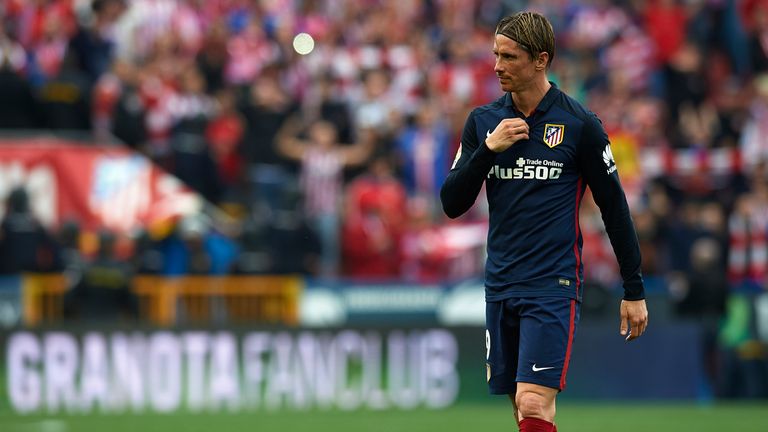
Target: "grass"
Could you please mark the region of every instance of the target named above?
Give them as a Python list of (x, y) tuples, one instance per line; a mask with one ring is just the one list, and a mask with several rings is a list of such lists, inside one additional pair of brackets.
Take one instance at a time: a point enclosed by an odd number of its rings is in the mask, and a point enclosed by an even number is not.
[[(414, 432), (429, 431), (452, 432), (477, 431), (515, 431), (509, 407), (496, 399), (485, 404), (465, 403), (440, 411), (415, 410), (411, 411), (359, 411), (261, 412), (230, 414), (112, 415), (73, 415), (58, 417), (33, 416), (23, 417), (6, 412), (0, 414), (0, 431), (7, 432), (155, 432), (229, 432), (250, 431), (345, 432)], [(686, 430), (700, 432), (731, 430), (742, 432), (768, 432), (768, 402), (741, 404), (718, 404), (711, 406), (673, 403), (669, 404), (629, 403), (616, 404), (575, 402), (565, 401), (558, 406), (558, 429), (562, 432), (658, 432)]]

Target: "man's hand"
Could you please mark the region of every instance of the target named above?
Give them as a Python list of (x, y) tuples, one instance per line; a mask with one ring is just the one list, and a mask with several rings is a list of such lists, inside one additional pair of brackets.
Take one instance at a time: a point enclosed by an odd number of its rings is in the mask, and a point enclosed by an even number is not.
[(620, 326), (620, 334), (625, 337), (628, 342), (641, 336), (645, 331), (648, 324), (648, 313), (645, 300), (635, 300), (637, 301), (622, 300), (620, 306), (620, 315), (621, 319)]
[(529, 126), (523, 119), (516, 117), (512, 118), (503, 119), (492, 132), (486, 138), (486, 144), (488, 148), (494, 152), (499, 153), (504, 151), (520, 140), (528, 139)]

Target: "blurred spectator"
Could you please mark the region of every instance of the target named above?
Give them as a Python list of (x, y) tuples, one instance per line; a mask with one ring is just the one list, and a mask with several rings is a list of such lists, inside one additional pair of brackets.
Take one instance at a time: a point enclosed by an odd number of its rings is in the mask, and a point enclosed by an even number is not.
[(740, 145), (747, 170), (751, 172), (755, 165), (768, 161), (768, 73), (764, 73), (756, 77), (754, 82), (756, 94), (749, 108), (749, 116), (744, 127), (741, 139)]
[(222, 195), (222, 183), (208, 143), (205, 138), (204, 130), (188, 131), (184, 133), (180, 132), (174, 135), (171, 142), (171, 154), (170, 171), (177, 177), (212, 203), (218, 203)]
[(452, 103), (466, 103), (474, 106), (485, 103), (497, 95), (496, 83), (494, 82), (493, 92), (489, 92), (484, 84), (489, 76), (494, 78), (489, 71), (493, 71), (493, 67), (490, 63), (490, 58), (484, 56), (478, 59), (472, 45), (467, 43), (468, 34), (454, 34), (446, 43), (446, 59), (438, 64), (433, 72), (434, 78), (428, 81), (432, 88), (432, 93), (442, 99), (440, 103), (445, 106)]
[(236, 94), (232, 88), (222, 88), (216, 93), (217, 113), (208, 123), (205, 130), (205, 136), (210, 148), (211, 155), (217, 167), (217, 173), (222, 182), (224, 198), (231, 201), (236, 199), (235, 194), (242, 193), (242, 186), (244, 182), (243, 162), (240, 155), (246, 124), (243, 117), (237, 109), (236, 102)]
[(576, 50), (598, 50), (603, 47), (617, 34), (629, 25), (630, 20), (627, 14), (622, 8), (608, 0), (592, 0), (574, 5), (576, 9), (572, 19), (569, 37), (569, 45)]
[(469, 221), (465, 223), (434, 224), (434, 215), (438, 210), (435, 203), (424, 197), (414, 197), (408, 201), (408, 221), (402, 238), (403, 252), (403, 276), (406, 280), (423, 283), (429, 283), (465, 279), (480, 274), (484, 265), (485, 239), (487, 232), (487, 221)]
[(157, 275), (162, 273), (165, 265), (165, 257), (157, 244), (146, 230), (142, 230), (135, 236), (132, 255), (132, 265), (134, 273), (140, 275)]
[(272, 207), (277, 205), (282, 186), (293, 176), (285, 158), (279, 152), (277, 148), (276, 137), (285, 120), (298, 110), (297, 104), (289, 98), (273, 74), (266, 74), (254, 82), (249, 88), (245, 105), (242, 110), (246, 126), (242, 149), (242, 156), (246, 164), (247, 175), (255, 191), (253, 199)]
[(321, 239), (322, 253), (321, 275), (326, 276), (337, 276), (339, 269), (340, 249), (339, 245), (340, 213), (339, 209), (343, 191), (343, 172), (346, 167), (358, 166), (366, 162), (373, 149), (373, 143), (369, 134), (364, 134), (360, 142), (350, 145), (339, 145), (337, 131), (332, 123), (322, 120), (316, 121), (309, 126), (306, 139), (299, 138), (298, 118), (291, 118), (279, 134), (277, 140), (279, 151), (288, 158), (301, 163), (300, 181), (304, 198), (304, 209), (310, 223)]
[[(150, 49), (144, 62), (139, 64), (141, 74), (139, 82), (142, 101), (146, 111), (144, 116), (147, 135), (146, 152), (152, 159), (161, 164), (167, 164), (169, 156), (171, 142), (176, 123), (185, 113), (180, 109), (179, 104), (171, 105), (182, 86), (196, 85), (194, 76), (184, 74), (190, 67), (190, 61), (179, 55), (178, 39), (170, 30), (164, 29), (156, 38), (150, 42)], [(174, 114), (173, 109), (178, 109)]]
[(357, 131), (369, 129), (382, 136), (391, 136), (398, 125), (396, 102), (390, 93), (390, 77), (388, 71), (383, 69), (370, 69), (362, 72), (360, 94), (354, 98), (352, 103), (354, 115), (355, 127)]
[(217, 110), (214, 98), (205, 91), (206, 87), (205, 79), (201, 72), (194, 65), (178, 73), (178, 91), (169, 97), (167, 108), (171, 118), (171, 126), (174, 133), (194, 133), (198, 134), (205, 129), (210, 119), (215, 115)]
[(55, 130), (76, 130), (87, 132), (91, 131), (91, 119), (92, 83), (89, 77), (78, 68), (76, 54), (71, 50), (66, 52), (57, 71), (48, 78), (38, 89), (40, 109), (46, 127)]
[(322, 274), (324, 257), (322, 255), (325, 251), (321, 239), (308, 220), (302, 201), (302, 192), (298, 185), (288, 184), (285, 188), (276, 207), (267, 224), (265, 235), (271, 261), (269, 271), (273, 274), (295, 274), (309, 276), (318, 276)]
[(752, 73), (758, 74), (768, 72), (768, 3), (761, 0), (748, 0), (743, 2), (745, 8), (744, 17), (746, 21), (748, 35), (749, 53)]
[[(170, 143), (171, 153), (168, 167), (170, 171), (212, 203), (218, 203), (222, 193), (222, 182), (209, 144), (206, 139), (206, 132), (210, 118), (214, 116), (216, 108), (214, 98), (204, 93), (205, 84), (202, 76), (196, 68), (190, 68), (181, 73), (180, 92), (173, 95), (169, 98), (167, 108), (171, 121), (172, 134)], [(202, 177), (200, 173), (207, 173)]]
[(333, 124), (336, 128), (338, 132), (339, 141), (343, 143), (352, 142), (354, 134), (352, 120), (349, 105), (347, 101), (339, 97), (337, 90), (335, 88), (333, 78), (328, 74), (324, 74), (317, 78), (314, 86), (310, 89), (310, 93), (307, 97), (304, 109), (309, 118), (326, 120)]
[(114, 249), (116, 237), (113, 233), (106, 231), (101, 231), (98, 236), (99, 244), (97, 254), (93, 261), (85, 266), (82, 278), (74, 288), (65, 295), (64, 306), (66, 316), (86, 321), (117, 321), (127, 319), (134, 319), (138, 317), (138, 300), (131, 290), (131, 283), (132, 273), (130, 267), (115, 256)]
[(229, 40), (226, 50), (230, 53), (225, 70), (225, 76), (228, 82), (237, 85), (243, 85), (253, 82), (262, 74), (264, 69), (278, 60), (278, 49), (269, 39), (257, 14), (253, 16), (244, 17), (245, 22), (244, 27), (241, 31), (235, 33)]
[(236, 257), (232, 264), (231, 273), (236, 274), (270, 274), (274, 263), (268, 242), (267, 226), (252, 218), (249, 218), (243, 222), (240, 234), (238, 240), (239, 249)]
[[(662, 228), (653, 214), (647, 208), (642, 210), (636, 210), (633, 215), (639, 242), (642, 259), (642, 271), (645, 277), (655, 277), (664, 274), (666, 243), (663, 238)], [(612, 277), (616, 276), (615, 269)]]
[[(221, 275), (229, 272), (236, 253), (236, 247), (234, 241), (219, 233), (213, 226), (209, 217), (201, 213), (197, 213), (184, 216), (175, 225), (173, 230), (168, 235), (154, 243), (152, 249), (157, 250), (162, 258), (162, 275), (175, 276), (188, 274), (201, 275)], [(153, 250), (151, 255), (155, 255)]]
[(14, 18), (19, 40), (26, 46), (35, 46), (49, 37), (52, 30), (60, 31), (68, 37), (75, 31), (76, 23), (74, 7), (71, 0), (59, 0), (25, 1), (16, 2), (12, 1), (5, 1), (6, 12)]
[(200, 218), (196, 217), (186, 217), (179, 223), (179, 232), (185, 248), (185, 260), (184, 273), (192, 275), (207, 275), (213, 273), (213, 258), (206, 249), (205, 244), (205, 237), (207, 229)]
[(447, 125), (441, 120), (442, 116), (435, 104), (431, 103), (424, 103), (419, 110), (412, 125), (404, 127), (398, 138), (398, 154), (404, 176), (406, 187), (410, 195), (416, 195), (433, 198), (438, 196), (441, 185), (450, 167), (449, 138)]
[[(617, 264), (609, 241), (607, 237), (601, 215), (590, 193), (582, 200), (579, 218), (583, 241), (582, 258), (584, 262), (588, 262), (589, 266), (584, 268), (584, 279), (590, 283), (590, 288), (594, 290), (609, 290), (621, 281), (617, 276)], [(638, 238), (641, 231), (638, 226)]]
[(732, 284), (762, 287), (768, 286), (768, 190), (766, 170), (765, 165), (761, 165), (749, 191), (738, 198), (728, 221), (729, 246), (728, 273), (729, 279)]
[(682, 278), (670, 284), (671, 295), (678, 316), (693, 320), (698, 325), (702, 332), (702, 354), (704, 369), (709, 383), (717, 383), (720, 379), (721, 370), (720, 351), (717, 345), (717, 338), (719, 327), (725, 315), (727, 298), (729, 291), (728, 281), (726, 275), (721, 244), (713, 238), (703, 237), (694, 242), (691, 249), (690, 262), (690, 271)]
[(214, 22), (205, 34), (200, 51), (197, 56), (196, 61), (198, 67), (203, 74), (206, 85), (206, 91), (210, 94), (214, 94), (225, 87), (224, 71), (229, 59), (229, 52), (227, 49), (227, 41), (229, 36), (226, 24), (223, 20), (219, 19)]
[(146, 112), (147, 108), (146, 101), (141, 92), (142, 78), (145, 74), (136, 66), (126, 62), (118, 61), (113, 64), (112, 73), (104, 75), (96, 85), (94, 101), (94, 122), (96, 127), (102, 127), (104, 131), (109, 130), (116, 137), (130, 147), (143, 152), (147, 152), (146, 146), (148, 138)]
[(678, 51), (685, 41), (689, 17), (685, 6), (676, 0), (651, 0), (646, 2), (642, 12), (645, 30), (654, 43), (655, 49), (655, 58), (657, 65), (667, 64)]
[(17, 187), (10, 192), (6, 202), (5, 215), (0, 225), (0, 274), (19, 274), (23, 272), (48, 272), (60, 269), (60, 263), (55, 242), (30, 210), (29, 196), (23, 188)]
[(55, 1), (45, 5), (39, 3), (28, 6), (27, 16), (32, 19), (31, 25), (25, 28), (30, 32), (22, 35), (30, 49), (29, 75), (30, 79), (35, 85), (39, 85), (58, 75), (67, 52), (68, 42), (75, 24), (73, 11), (67, 1)]
[(401, 239), (406, 223), (406, 192), (403, 186), (394, 175), (393, 161), (386, 155), (377, 155), (371, 162), (367, 171), (353, 180), (348, 186), (345, 195), (347, 201), (342, 232), (343, 268), (343, 275), (359, 278), (393, 279), (401, 275), (402, 250)]
[[(672, 126), (679, 123), (681, 109), (697, 109), (705, 101), (707, 87), (702, 70), (703, 64), (702, 53), (698, 47), (691, 43), (685, 43), (678, 49), (662, 69), (665, 85), (665, 101), (669, 114), (669, 121)], [(685, 146), (684, 142), (678, 140), (672, 144)]]
[(678, 283), (671, 285), (673, 299), (675, 300), (678, 314), (696, 319), (706, 324), (713, 334), (717, 328), (720, 319), (724, 316), (726, 300), (729, 288), (723, 261), (721, 244), (713, 238), (703, 237), (695, 241), (691, 247), (690, 262), (690, 269)]
[(80, 283), (85, 266), (85, 260), (80, 247), (81, 228), (78, 222), (73, 220), (69, 220), (62, 223), (58, 231), (58, 241), (60, 250), (59, 252), (61, 259), (61, 265), (64, 274), (67, 280), (67, 285), (70, 289)]
[(115, 23), (125, 10), (126, 6), (125, 0), (93, 0), (91, 4), (92, 18), (90, 25), (78, 25), (76, 32), (70, 41), (69, 49), (75, 54), (75, 58), (79, 61), (80, 67), (90, 78), (93, 83), (104, 73), (108, 71), (113, 57), (114, 43), (113, 39)]
[(3, 67), (3, 69), (7, 69), (15, 73), (15, 75), (20, 75), (24, 73), (27, 67), (27, 53), (23, 45), (19, 43), (14, 34), (13, 29), (9, 27), (10, 22), (6, 20), (0, 20), (0, 63)]
[(691, 200), (686, 200), (678, 204), (677, 212), (673, 214), (672, 221), (667, 232), (667, 241), (669, 248), (669, 271), (684, 273), (689, 270), (690, 262), (690, 251), (692, 246), (699, 234), (697, 227), (697, 219), (699, 208), (699, 204)]
[(41, 126), (37, 102), (30, 83), (21, 75), (26, 63), (26, 54), (23, 47), (8, 34), (4, 23), (0, 19), (0, 92), (3, 96), (0, 100), (0, 129), (30, 129)]
[[(635, 93), (643, 92), (649, 87), (654, 69), (653, 57), (656, 49), (648, 36), (635, 26), (630, 25), (619, 32), (606, 48), (601, 57), (601, 63), (608, 69), (608, 73), (613, 77), (623, 81), (628, 91)], [(632, 52), (631, 56), (626, 54)]]

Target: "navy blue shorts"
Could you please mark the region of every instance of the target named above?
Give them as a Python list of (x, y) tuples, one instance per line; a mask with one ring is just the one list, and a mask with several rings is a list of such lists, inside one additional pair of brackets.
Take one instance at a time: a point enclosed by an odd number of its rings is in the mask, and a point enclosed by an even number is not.
[(496, 302), (486, 302), (486, 364), (489, 389), (492, 394), (515, 394), (517, 382), (533, 383), (561, 390), (565, 389), (566, 377), (574, 337), (580, 314), (580, 303), (570, 298), (554, 297), (539, 297), (535, 298), (512, 298)]

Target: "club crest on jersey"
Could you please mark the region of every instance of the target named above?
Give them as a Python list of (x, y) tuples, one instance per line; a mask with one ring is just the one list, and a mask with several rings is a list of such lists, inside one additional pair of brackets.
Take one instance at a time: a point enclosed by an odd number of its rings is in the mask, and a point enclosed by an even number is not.
[(551, 148), (555, 147), (563, 141), (564, 134), (564, 130), (565, 126), (556, 124), (546, 124), (544, 130), (544, 142)]

